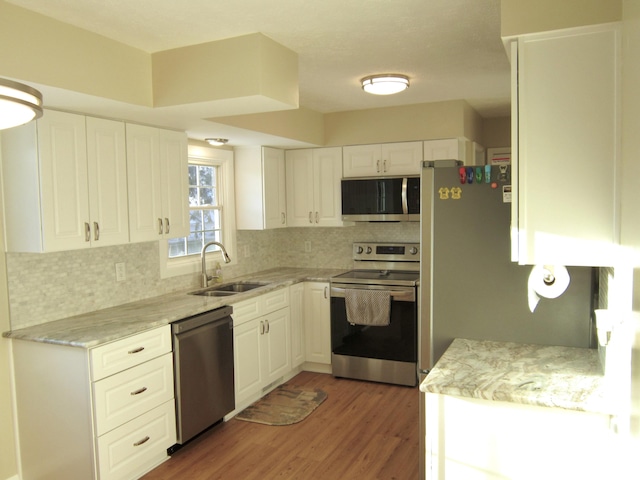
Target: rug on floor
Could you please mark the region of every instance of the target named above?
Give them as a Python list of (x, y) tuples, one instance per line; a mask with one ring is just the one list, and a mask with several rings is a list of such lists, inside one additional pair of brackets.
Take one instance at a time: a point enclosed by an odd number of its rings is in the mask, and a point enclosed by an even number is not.
[(235, 417), (240, 420), (276, 426), (290, 425), (302, 421), (310, 414), (327, 398), (327, 394), (321, 389), (314, 389), (292, 385), (281, 385), (264, 397), (248, 407)]

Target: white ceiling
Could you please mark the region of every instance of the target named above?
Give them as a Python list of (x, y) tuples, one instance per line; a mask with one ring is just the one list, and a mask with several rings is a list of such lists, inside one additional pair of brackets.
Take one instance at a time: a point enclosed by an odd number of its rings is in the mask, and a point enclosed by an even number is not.
[[(181, 0), (7, 0), (8, 2), (97, 33), (151, 53), (178, 47), (260, 32), (297, 53), (299, 57), (299, 84), (300, 106), (324, 113), (449, 100), (464, 99), (485, 118), (509, 115), (510, 90), (509, 63), (500, 38), (500, 0)], [(400, 94), (382, 97), (365, 94), (357, 81), (367, 75), (386, 72), (403, 73), (410, 77), (411, 87)], [(65, 92), (47, 91), (50, 100)]]

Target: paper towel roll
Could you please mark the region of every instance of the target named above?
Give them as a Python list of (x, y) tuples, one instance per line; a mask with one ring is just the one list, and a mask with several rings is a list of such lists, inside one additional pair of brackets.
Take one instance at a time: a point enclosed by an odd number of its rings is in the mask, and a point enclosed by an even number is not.
[(543, 266), (534, 266), (529, 276), (528, 283), (528, 300), (530, 312), (534, 311), (541, 297), (550, 298), (556, 298), (565, 292), (570, 282), (570, 276), (565, 266), (553, 266), (545, 265)]

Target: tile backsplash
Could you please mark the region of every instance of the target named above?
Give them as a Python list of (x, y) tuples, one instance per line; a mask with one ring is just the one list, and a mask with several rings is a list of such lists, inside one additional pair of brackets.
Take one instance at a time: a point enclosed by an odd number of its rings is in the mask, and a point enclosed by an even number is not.
[[(158, 242), (142, 243), (82, 250), (41, 254), (7, 253), (7, 269), (11, 318), (11, 328), (16, 329), (182, 290), (199, 287), (199, 275), (188, 275), (162, 279), (160, 275)], [(262, 231), (237, 231), (237, 264), (222, 267), (226, 280), (264, 270), (281, 267), (326, 268), (351, 269), (351, 244), (356, 241), (395, 242), (419, 242), (419, 222), (406, 223), (359, 223), (354, 226), (335, 228), (290, 228)], [(126, 281), (115, 282), (115, 263), (126, 263)]]

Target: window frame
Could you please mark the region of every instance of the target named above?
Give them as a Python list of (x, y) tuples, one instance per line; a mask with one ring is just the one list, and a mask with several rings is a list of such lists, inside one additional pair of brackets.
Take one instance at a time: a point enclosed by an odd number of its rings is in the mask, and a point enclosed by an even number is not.
[[(193, 160), (205, 165), (215, 165), (221, 167), (220, 173), (219, 194), (222, 204), (222, 241), (231, 259), (231, 263), (226, 265), (233, 265), (237, 263), (236, 246), (235, 199), (234, 186), (234, 159), (232, 150), (214, 148), (188, 144), (188, 155), (189, 163)], [(168, 258), (168, 240), (161, 240), (159, 250), (161, 279), (182, 275), (201, 273), (201, 260), (199, 255), (191, 255), (173, 258)], [(207, 268), (211, 269), (216, 262), (223, 262), (221, 251), (211, 251), (207, 256)], [(184, 201), (189, 202), (188, 196)]]

